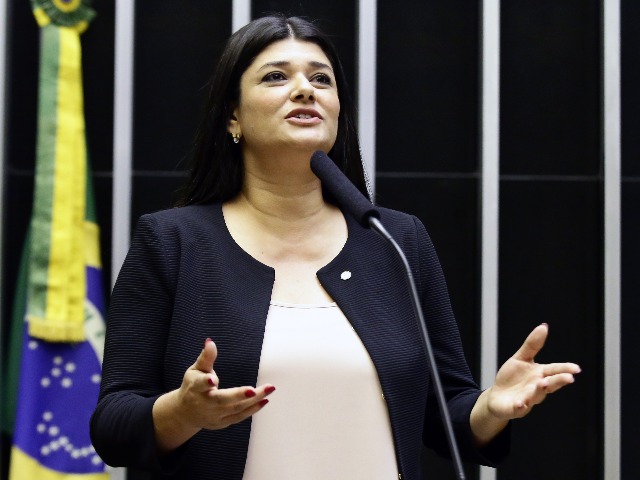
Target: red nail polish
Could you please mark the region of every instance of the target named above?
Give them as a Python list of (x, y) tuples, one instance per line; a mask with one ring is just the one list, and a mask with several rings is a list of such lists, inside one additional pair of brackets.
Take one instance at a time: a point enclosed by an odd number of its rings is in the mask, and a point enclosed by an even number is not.
[(276, 390), (277, 389), (273, 386), (269, 386), (265, 388), (265, 392), (267, 395), (272, 393), (272, 392)]
[(256, 396), (256, 394), (254, 390), (247, 390), (245, 391), (245, 395), (247, 398), (251, 398), (255, 396)]
[(209, 376), (208, 380), (207, 380), (210, 386), (214, 387), (216, 386), (215, 381), (211, 378)]
[(260, 401), (259, 404), (262, 407), (266, 405), (266, 404), (270, 402), (269, 401), (268, 399), (264, 399)]

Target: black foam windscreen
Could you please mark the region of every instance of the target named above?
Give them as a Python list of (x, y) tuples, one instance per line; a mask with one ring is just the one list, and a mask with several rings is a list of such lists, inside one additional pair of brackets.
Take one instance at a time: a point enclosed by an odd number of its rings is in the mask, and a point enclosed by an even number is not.
[(315, 151), (311, 158), (311, 169), (316, 176), (320, 179), (323, 185), (327, 190), (335, 199), (340, 207), (349, 214), (356, 218), (359, 223), (368, 229), (369, 225), (369, 218), (373, 216), (379, 219), (380, 215), (378, 208), (371, 203), (355, 186), (329, 157), (323, 151)]

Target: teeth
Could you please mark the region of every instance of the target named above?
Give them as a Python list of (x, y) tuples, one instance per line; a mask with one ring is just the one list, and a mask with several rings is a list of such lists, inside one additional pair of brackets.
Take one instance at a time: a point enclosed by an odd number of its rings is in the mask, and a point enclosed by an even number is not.
[(312, 116), (308, 114), (300, 114), (296, 115), (296, 118), (303, 119), (308, 119), (312, 118)]

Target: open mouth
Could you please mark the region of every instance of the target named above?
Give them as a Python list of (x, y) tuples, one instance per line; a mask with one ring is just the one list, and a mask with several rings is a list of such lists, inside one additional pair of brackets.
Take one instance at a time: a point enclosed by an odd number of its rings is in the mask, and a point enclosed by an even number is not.
[(322, 116), (316, 111), (312, 109), (297, 109), (290, 111), (286, 118), (293, 118), (301, 120), (308, 120), (315, 119), (322, 120)]

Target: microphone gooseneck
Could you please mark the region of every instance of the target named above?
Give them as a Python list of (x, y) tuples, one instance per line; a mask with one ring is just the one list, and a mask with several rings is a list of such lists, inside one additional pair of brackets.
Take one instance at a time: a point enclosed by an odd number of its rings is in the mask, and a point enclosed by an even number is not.
[(428, 364), (433, 381), (435, 391), (457, 479), (465, 480), (465, 476), (442, 386), (422, 309), (410, 266), (401, 248), (380, 222), (381, 216), (379, 209), (372, 204), (353, 184), (327, 155), (321, 151), (316, 151), (311, 158), (311, 168), (313, 172), (321, 181), (323, 185), (334, 197), (342, 209), (355, 218), (364, 228), (370, 228), (376, 232), (393, 247), (404, 267), (410, 290), (414, 310), (421, 333), (422, 343), (427, 355)]

